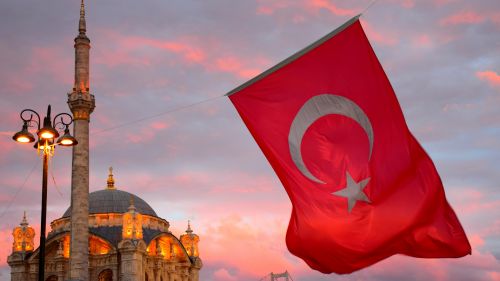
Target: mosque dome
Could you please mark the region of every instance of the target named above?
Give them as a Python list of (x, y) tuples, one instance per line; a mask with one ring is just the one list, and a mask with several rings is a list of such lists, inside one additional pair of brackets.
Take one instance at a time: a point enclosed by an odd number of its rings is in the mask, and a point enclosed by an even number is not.
[[(120, 213), (126, 213), (130, 205), (131, 198), (137, 211), (142, 214), (157, 217), (156, 213), (149, 204), (139, 197), (131, 193), (122, 190), (112, 189), (108, 188), (108, 189), (96, 191), (89, 194), (89, 214), (97, 214)], [(68, 208), (63, 215), (63, 217), (71, 217), (71, 208)]]
[[(89, 232), (92, 234), (104, 239), (112, 245), (116, 247), (123, 238), (125, 223), (130, 224), (129, 220), (124, 218), (131, 215), (139, 217), (141, 227), (138, 235), (147, 243), (150, 243), (153, 238), (164, 232), (168, 232), (169, 222), (159, 217), (150, 205), (145, 201), (136, 195), (126, 191), (118, 190), (115, 186), (115, 182), (111, 168), (110, 166), (107, 182), (107, 186), (105, 189), (96, 191), (89, 193)], [(51, 223), (52, 230), (49, 237), (68, 229), (71, 216), (71, 205), (64, 213), (62, 217)], [(126, 226), (131, 228), (131, 225)]]

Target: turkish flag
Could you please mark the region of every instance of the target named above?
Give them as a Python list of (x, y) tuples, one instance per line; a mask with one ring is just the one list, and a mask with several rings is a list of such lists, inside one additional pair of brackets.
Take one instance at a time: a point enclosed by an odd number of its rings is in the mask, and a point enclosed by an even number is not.
[(461, 257), (472, 252), (463, 229), (446, 199), (440, 178), (432, 161), (409, 131), (394, 92), (356, 17), (312, 45), (227, 94), (280, 179), (292, 203), (293, 208), (286, 237), (287, 246), (291, 253), (301, 258), (311, 267), (324, 273), (351, 273), (397, 253), (415, 257), (428, 258)]

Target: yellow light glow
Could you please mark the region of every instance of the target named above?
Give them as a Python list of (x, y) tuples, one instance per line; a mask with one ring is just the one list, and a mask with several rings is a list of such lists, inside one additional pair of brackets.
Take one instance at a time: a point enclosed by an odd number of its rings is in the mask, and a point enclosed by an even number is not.
[(53, 156), (54, 150), (54, 145), (48, 142), (50, 141), (46, 140), (44, 141), (39, 141), (38, 144), (38, 152), (39, 154), (41, 150), (42, 152), (42, 153), (47, 155), (49, 156)]
[(18, 142), (25, 143), (29, 143), (30, 141), (31, 140), (27, 137), (25, 136), (21, 136), (17, 138), (16, 141)]
[(41, 133), (40, 136), (43, 139), (51, 139), (55, 137), (55, 136), (52, 132), (48, 131), (45, 131)]
[(63, 246), (63, 255), (65, 258), (69, 258), (70, 252), (70, 236), (68, 235), (64, 237)]
[(97, 237), (93, 236), (92, 236), (90, 237), (89, 238), (89, 253), (92, 255), (101, 255), (108, 254), (111, 248), (107, 243), (107, 242)]
[(61, 142), (62, 145), (69, 145), (73, 144), (73, 141), (70, 139), (63, 139)]
[(34, 250), (33, 249), (34, 243), (33, 239), (35, 233), (33, 228), (31, 227), (26, 223), (27, 224), (14, 228), (13, 233), (14, 239), (13, 248), (13, 252), (30, 251)]
[(81, 92), (86, 92), (86, 87), (85, 89), (84, 83), (82, 80), (80, 83), (80, 88)]
[(122, 237), (125, 239), (141, 239), (143, 238), (142, 227), (142, 215), (139, 213), (132, 212), (128, 211), (130, 212), (124, 214), (122, 219), (123, 221), (123, 226)]

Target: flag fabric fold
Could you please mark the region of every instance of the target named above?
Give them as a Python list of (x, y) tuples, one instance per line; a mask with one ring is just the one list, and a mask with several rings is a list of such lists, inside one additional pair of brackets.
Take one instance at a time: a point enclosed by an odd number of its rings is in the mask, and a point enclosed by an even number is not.
[(287, 246), (291, 253), (303, 259), (311, 268), (326, 273), (351, 273), (395, 254), (426, 258), (460, 257), (470, 253), (471, 249), (466, 236), (454, 212), (446, 200), (442, 183), (433, 162), (408, 129), (394, 91), (364, 33), (359, 20), (355, 17), (335, 31), (288, 59), (227, 94), (281, 181), (292, 203), (292, 211), (286, 237)]

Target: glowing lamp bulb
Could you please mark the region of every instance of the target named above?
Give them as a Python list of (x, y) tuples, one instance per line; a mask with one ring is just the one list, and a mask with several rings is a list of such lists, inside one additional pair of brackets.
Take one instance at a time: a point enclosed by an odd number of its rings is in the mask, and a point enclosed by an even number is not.
[(73, 140), (69, 139), (63, 139), (61, 142), (62, 145), (67, 145), (69, 146), (73, 144), (74, 143)]
[(55, 136), (52, 132), (48, 131), (45, 131), (41, 133), (40, 136), (43, 139), (51, 139), (55, 137)]
[(25, 136), (19, 136), (20, 137), (16, 138), (16, 141), (19, 142), (24, 143), (28, 143), (32, 141), (27, 137)]
[(28, 131), (28, 123), (26, 120), (23, 125), (22, 130), (13, 135), (13, 139), (18, 142), (23, 143), (29, 143), (35, 141), (35, 139), (33, 135)]

